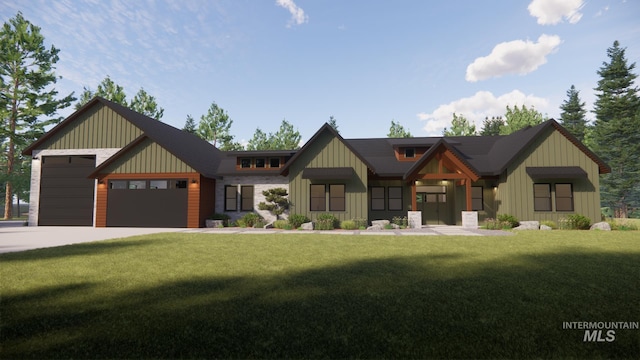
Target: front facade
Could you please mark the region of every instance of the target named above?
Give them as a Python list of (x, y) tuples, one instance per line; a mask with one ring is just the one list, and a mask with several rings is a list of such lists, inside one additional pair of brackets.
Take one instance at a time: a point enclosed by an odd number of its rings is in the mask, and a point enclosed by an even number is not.
[(477, 211), (480, 221), (502, 214), (514, 215), (521, 220), (558, 220), (570, 214), (579, 213), (597, 222), (600, 218), (599, 175), (611, 171), (603, 162), (554, 120), (504, 136), (480, 137), (453, 137), (345, 139), (326, 123), (300, 150), (222, 152), (202, 139), (100, 98), (95, 98), (24, 151), (33, 157), (29, 225), (54, 225), (152, 227), (203, 227), (206, 219), (216, 213), (237, 219), (250, 212), (257, 212), (269, 222), (277, 219), (274, 215), (258, 208), (258, 204), (265, 201), (263, 191), (273, 188), (283, 188), (289, 193), (290, 213), (303, 214), (314, 221), (319, 214), (330, 213), (341, 220), (358, 219), (373, 220), (407, 216), (407, 211), (422, 211), (422, 224), (460, 224), (462, 211)]

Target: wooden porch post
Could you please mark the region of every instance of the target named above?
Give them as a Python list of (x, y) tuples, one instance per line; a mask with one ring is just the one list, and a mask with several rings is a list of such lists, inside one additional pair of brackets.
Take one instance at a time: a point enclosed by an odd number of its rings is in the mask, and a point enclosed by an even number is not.
[(469, 178), (465, 179), (465, 183), (466, 201), (466, 211), (472, 211), (472, 195), (471, 180), (472, 179)]

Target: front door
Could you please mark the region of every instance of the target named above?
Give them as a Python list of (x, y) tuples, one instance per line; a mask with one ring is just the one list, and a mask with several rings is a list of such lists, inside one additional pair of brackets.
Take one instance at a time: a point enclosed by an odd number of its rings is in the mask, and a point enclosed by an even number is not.
[(448, 224), (448, 213), (446, 186), (420, 186), (421, 189), (426, 191), (417, 193), (417, 203), (422, 212), (422, 220), (424, 225), (443, 224)]

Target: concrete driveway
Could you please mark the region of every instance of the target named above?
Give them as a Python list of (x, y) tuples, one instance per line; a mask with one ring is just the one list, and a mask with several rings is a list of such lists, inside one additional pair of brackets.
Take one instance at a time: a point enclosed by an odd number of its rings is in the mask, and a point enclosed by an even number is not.
[(24, 221), (0, 221), (0, 253), (14, 252), (42, 248), (60, 246), (79, 243), (156, 233), (167, 232), (177, 232), (188, 231), (188, 229), (164, 228), (110, 228), (42, 226), (24, 226)]

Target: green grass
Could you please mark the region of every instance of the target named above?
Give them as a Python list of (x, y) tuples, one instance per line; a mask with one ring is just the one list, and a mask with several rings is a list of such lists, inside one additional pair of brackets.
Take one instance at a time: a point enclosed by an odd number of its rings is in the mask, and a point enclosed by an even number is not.
[(335, 236), (289, 233), (285, 235), (161, 234), (0, 255), (0, 358), (432, 358), (633, 358), (640, 354), (640, 330), (617, 330), (614, 343), (583, 343), (584, 330), (562, 330), (565, 321), (640, 321), (640, 232), (534, 231), (499, 237), (407, 236)]

